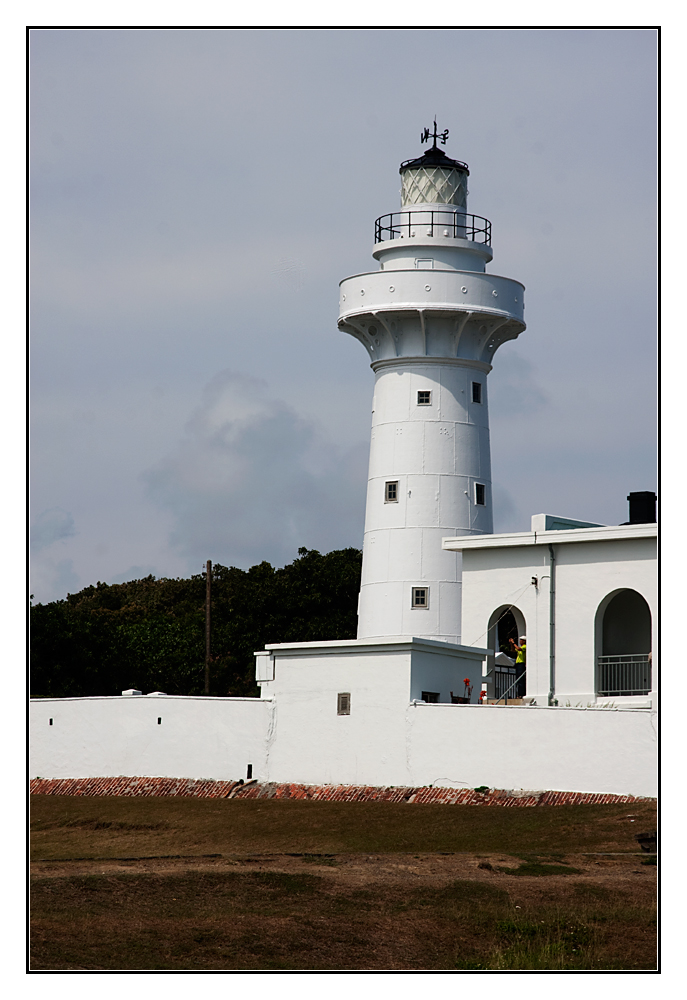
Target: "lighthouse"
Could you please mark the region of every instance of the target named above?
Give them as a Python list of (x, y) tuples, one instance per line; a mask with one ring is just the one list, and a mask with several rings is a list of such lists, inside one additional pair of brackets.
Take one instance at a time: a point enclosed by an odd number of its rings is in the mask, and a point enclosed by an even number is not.
[(493, 532), (487, 379), (497, 347), (525, 330), (522, 283), (485, 271), (492, 260), (491, 222), (467, 211), (469, 165), (449, 157), (440, 146), (446, 144), (448, 130), (438, 134), (436, 120), (432, 131), (424, 129), (420, 142), (433, 143), (422, 156), (401, 163), (401, 209), (376, 219), (373, 254), (379, 269), (346, 277), (340, 284), (339, 328), (359, 340), (367, 350), (375, 377), (361, 585), (358, 613), (358, 639), (382, 639), (401, 635), (460, 643), (461, 571), (458, 553), (442, 549), (442, 537)]

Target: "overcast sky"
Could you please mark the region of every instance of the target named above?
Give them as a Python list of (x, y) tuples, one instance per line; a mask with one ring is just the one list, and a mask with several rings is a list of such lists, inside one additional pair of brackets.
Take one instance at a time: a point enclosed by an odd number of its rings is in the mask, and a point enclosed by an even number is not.
[(206, 559), (245, 568), (264, 559), (281, 566), (295, 558), (299, 545), (325, 551), (362, 542), (373, 373), (362, 345), (336, 330), (339, 279), (372, 268), (373, 219), (399, 207), (399, 162), (420, 154), (419, 133), (434, 118), (451, 133), (445, 151), (470, 164), (469, 210), (492, 220), (494, 260), (489, 269), (525, 283), (527, 331), (497, 352), (489, 384), (496, 531), (527, 530), (531, 513), (545, 512), (607, 523), (627, 521), (627, 492), (655, 489), (655, 375), (656, 37), (652, 30), (391, 29), (67, 30), (31, 32), (32, 444), (33, 593), (38, 601), (54, 600), (94, 582), (197, 573)]

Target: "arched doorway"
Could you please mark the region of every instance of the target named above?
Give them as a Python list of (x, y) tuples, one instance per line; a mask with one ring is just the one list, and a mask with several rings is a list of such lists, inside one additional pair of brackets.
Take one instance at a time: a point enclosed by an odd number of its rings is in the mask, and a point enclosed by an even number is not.
[(500, 699), (505, 696), (510, 699), (523, 698), (526, 693), (526, 670), (522, 664), (507, 664), (498, 654), (504, 654), (514, 659), (509, 640), (512, 639), (519, 644), (519, 637), (526, 634), (525, 619), (519, 609), (513, 606), (502, 606), (494, 611), (489, 619), (488, 638), (488, 648), (495, 651), (489, 655), (487, 667), (491, 680), (489, 687), (489, 698)]
[(651, 690), (651, 612), (645, 599), (636, 590), (624, 589), (608, 595), (601, 604), (597, 612), (596, 633), (597, 661), (596, 681), (597, 695), (604, 697), (612, 697), (648, 694)]

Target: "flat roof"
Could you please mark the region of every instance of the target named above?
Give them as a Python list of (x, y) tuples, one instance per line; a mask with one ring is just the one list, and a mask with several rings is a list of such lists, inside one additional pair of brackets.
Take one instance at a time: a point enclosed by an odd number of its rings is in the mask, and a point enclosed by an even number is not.
[(597, 542), (657, 537), (657, 523), (649, 524), (623, 525), (530, 532), (443, 537), (442, 542), (442, 549), (452, 551), (461, 551), (469, 549), (477, 549), (587, 542)]
[(389, 636), (344, 640), (332, 640), (267, 644), (263, 650), (256, 651), (254, 655), (263, 655), (276, 652), (282, 655), (289, 653), (306, 655), (331, 654), (338, 652), (360, 652), (392, 650), (397, 651), (420, 647), (431, 652), (445, 653), (446, 651), (471, 655), (478, 654), (482, 657), (487, 655), (489, 651), (485, 648), (452, 643), (443, 640), (411, 636)]

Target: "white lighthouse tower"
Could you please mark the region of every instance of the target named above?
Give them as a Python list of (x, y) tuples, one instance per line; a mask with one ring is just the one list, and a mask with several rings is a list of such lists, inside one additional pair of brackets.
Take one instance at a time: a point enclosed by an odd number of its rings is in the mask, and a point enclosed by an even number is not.
[(436, 144), (446, 142), (448, 130), (438, 135), (435, 120), (433, 133), (425, 129), (420, 141), (434, 140), (425, 155), (401, 164), (401, 210), (376, 219), (374, 256), (380, 270), (354, 275), (341, 281), (339, 328), (360, 340), (368, 351), (375, 380), (358, 630), (358, 639), (411, 636), (460, 643), (460, 555), (442, 549), (441, 537), (493, 532), (487, 378), (497, 348), (524, 330), (522, 283), (485, 272), (492, 258), (490, 221), (467, 213), (468, 164), (449, 158)]

